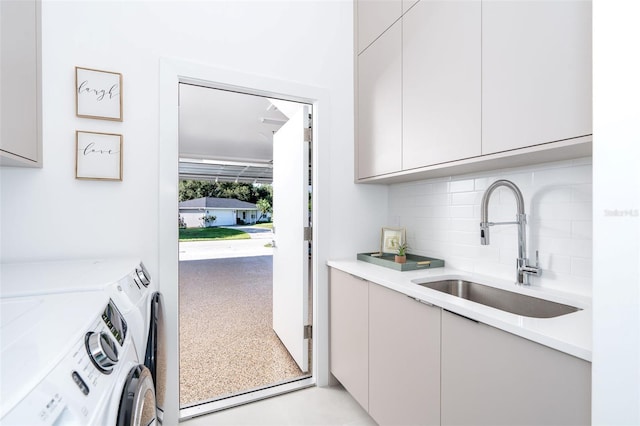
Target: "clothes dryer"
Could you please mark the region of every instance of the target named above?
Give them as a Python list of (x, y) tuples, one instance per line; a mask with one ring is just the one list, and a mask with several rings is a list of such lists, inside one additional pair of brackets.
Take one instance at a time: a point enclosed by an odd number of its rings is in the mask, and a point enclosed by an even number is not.
[(115, 302), (103, 291), (10, 297), (1, 297), (0, 302), (0, 378), (0, 423), (8, 425), (54, 425), (79, 424), (128, 426), (135, 424), (152, 425), (156, 423), (155, 397), (149, 371), (140, 362), (126, 321)]
[[(161, 421), (163, 414), (166, 377), (166, 350), (165, 346), (164, 313), (161, 294), (155, 290), (149, 272), (139, 259), (130, 258), (84, 260), (1, 264), (0, 269), (2, 284), (0, 297), (32, 297), (36, 296), (93, 293), (101, 293), (110, 298), (121, 314), (127, 325), (127, 333), (130, 337), (132, 350), (141, 364), (144, 363), (153, 382), (154, 393), (157, 394), (157, 418)], [(137, 380), (134, 373), (132, 379)]]

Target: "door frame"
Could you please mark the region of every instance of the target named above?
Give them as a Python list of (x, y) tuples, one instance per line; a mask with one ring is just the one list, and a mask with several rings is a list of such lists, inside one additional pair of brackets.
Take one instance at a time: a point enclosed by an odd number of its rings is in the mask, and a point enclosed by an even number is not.
[[(179, 82), (311, 104), (314, 112), (313, 123), (312, 171), (313, 185), (312, 206), (325, 205), (328, 198), (329, 174), (320, 173), (329, 156), (329, 143), (323, 143), (324, 138), (328, 140), (330, 125), (329, 121), (330, 101), (327, 89), (226, 69), (218, 68), (171, 58), (161, 58), (159, 65), (159, 148), (158, 179), (159, 183), (158, 214), (158, 287), (164, 296), (166, 315), (167, 368), (164, 422), (168, 424), (177, 424), (180, 419), (179, 398), (179, 339), (178, 316), (178, 149), (178, 92)], [(312, 376), (303, 386), (327, 386), (331, 383), (329, 367), (328, 328), (328, 272), (327, 263), (329, 242), (317, 237), (312, 240), (313, 318)], [(313, 236), (328, 235), (329, 214), (314, 208), (312, 214)], [(280, 392), (275, 387), (271, 393), (255, 396), (259, 398), (264, 398), (293, 390), (285, 386)], [(197, 414), (184, 414), (183, 419)]]

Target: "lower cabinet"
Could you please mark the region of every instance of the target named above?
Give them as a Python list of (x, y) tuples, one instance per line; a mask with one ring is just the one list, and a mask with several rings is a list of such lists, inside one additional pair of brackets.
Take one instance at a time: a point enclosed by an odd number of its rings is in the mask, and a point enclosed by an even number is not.
[(448, 312), (442, 311), (442, 425), (590, 425), (591, 375), (591, 363), (511, 334)]
[(403, 294), (375, 284), (370, 284), (369, 289), (369, 413), (379, 425), (440, 425), (440, 331), (441, 309), (423, 304)]
[(432, 425), (440, 423), (440, 321), (441, 309), (421, 303), (405, 295), (331, 268), (330, 295), (330, 367), (332, 373), (379, 425)]
[(418, 301), (403, 294), (332, 268), (330, 282), (330, 371), (379, 425), (587, 425), (591, 423), (591, 363), (501, 330)]
[(369, 393), (368, 338), (368, 291), (369, 282), (332, 268), (330, 278), (330, 369), (332, 373), (359, 404), (367, 411), (369, 406), (368, 397)]

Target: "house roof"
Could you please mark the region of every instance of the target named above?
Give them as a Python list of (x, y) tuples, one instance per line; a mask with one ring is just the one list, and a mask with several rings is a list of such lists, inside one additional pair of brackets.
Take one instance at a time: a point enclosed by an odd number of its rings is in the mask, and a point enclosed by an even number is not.
[(179, 203), (179, 208), (206, 208), (229, 209), (257, 210), (257, 206), (251, 203), (235, 199), (227, 198), (204, 197), (185, 201)]

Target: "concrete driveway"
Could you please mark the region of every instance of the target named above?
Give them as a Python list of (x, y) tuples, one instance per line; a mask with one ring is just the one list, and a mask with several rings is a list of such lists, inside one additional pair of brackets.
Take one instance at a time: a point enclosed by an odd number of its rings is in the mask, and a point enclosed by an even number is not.
[(184, 242), (179, 242), (179, 261), (228, 258), (272, 255), (272, 248), (264, 246), (271, 243), (273, 238), (273, 234), (270, 229), (250, 226), (235, 226), (226, 228), (241, 230), (248, 233), (251, 239), (239, 240), (206, 241)]

